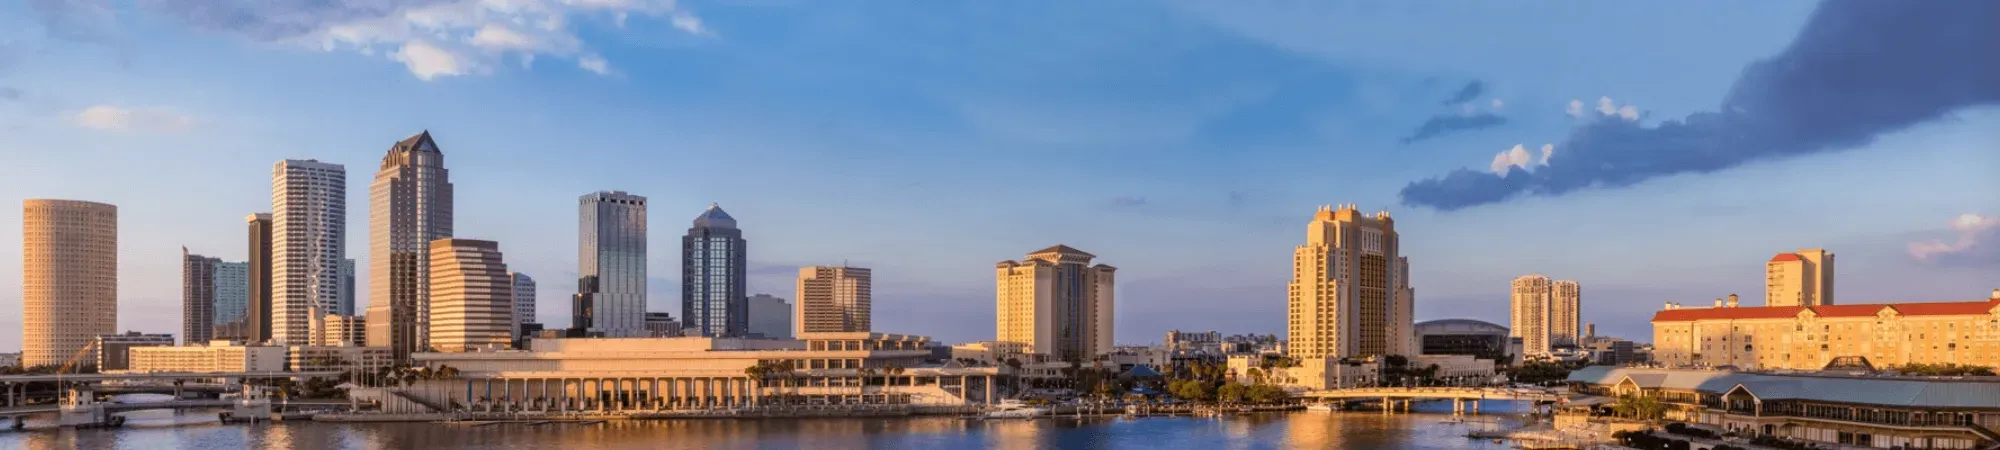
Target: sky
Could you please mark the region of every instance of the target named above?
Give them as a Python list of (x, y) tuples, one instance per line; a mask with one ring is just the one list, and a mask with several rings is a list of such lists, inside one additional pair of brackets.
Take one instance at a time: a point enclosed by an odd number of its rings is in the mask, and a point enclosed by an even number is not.
[[(270, 168), (281, 159), (316, 159), (348, 167), (348, 255), (366, 265), (367, 183), (393, 142), (428, 129), (445, 154), (455, 189), (457, 237), (498, 240), (509, 266), (539, 280), (540, 322), (567, 325), (576, 272), (577, 196), (616, 189), (650, 197), (649, 307), (679, 315), (679, 234), (712, 201), (737, 218), (749, 241), (750, 291), (792, 298), (797, 266), (844, 263), (874, 269), (874, 328), (959, 342), (993, 338), (993, 264), (1060, 242), (1118, 268), (1116, 339), (1122, 344), (1157, 343), (1168, 329), (1282, 334), (1290, 255), (1319, 204), (1346, 204), (1393, 213), (1410, 263), (1418, 319), (1471, 318), (1506, 324), (1509, 280), (1532, 272), (1583, 284), (1583, 320), (1607, 335), (1650, 340), (1649, 316), (1666, 301), (1701, 304), (1731, 293), (1761, 299), (1764, 262), (1777, 252), (1823, 247), (1838, 254), (1838, 303), (1974, 300), (2000, 285), (2000, 60), (2000, 4), (1979, 1), (1549, 2), (1194, 0), (827, 2), (795, 0), (34, 0), (0, 3), (0, 203), (52, 197), (118, 205), (120, 329), (176, 333), (180, 314), (179, 248), (230, 260), (245, 259), (244, 215), (270, 210)], [(20, 227), (0, 227), (0, 352), (20, 348)], [(0, 222), (20, 224), (19, 208), (6, 207)]]

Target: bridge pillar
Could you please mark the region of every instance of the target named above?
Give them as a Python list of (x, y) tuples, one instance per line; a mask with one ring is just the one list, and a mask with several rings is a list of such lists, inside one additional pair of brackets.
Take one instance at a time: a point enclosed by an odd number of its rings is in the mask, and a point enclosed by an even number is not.
[(1382, 411), (1386, 414), (1392, 412), (1394, 405), (1393, 400), (1388, 397), (1382, 397)]

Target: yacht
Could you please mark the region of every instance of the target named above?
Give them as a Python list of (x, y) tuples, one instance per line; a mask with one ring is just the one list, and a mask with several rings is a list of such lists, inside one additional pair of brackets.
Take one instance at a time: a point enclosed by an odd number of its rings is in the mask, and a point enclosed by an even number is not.
[(1006, 400), (997, 405), (995, 409), (990, 411), (985, 414), (985, 418), (997, 418), (1001, 419), (1010, 418), (1030, 418), (1048, 414), (1050, 410), (1029, 406), (1017, 400)]
[(1308, 406), (1306, 409), (1311, 412), (1334, 412), (1338, 410), (1333, 404), (1327, 403), (1316, 403)]

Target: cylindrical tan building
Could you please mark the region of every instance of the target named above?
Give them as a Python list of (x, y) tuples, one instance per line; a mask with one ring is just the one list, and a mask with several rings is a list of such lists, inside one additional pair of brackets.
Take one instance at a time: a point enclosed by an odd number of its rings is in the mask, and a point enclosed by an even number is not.
[[(117, 316), (117, 213), (114, 205), (82, 201), (32, 199), (24, 201), (23, 250), (23, 366), (62, 364), (90, 343), (96, 335), (115, 333)], [(82, 361), (95, 361), (95, 353), (83, 355)]]

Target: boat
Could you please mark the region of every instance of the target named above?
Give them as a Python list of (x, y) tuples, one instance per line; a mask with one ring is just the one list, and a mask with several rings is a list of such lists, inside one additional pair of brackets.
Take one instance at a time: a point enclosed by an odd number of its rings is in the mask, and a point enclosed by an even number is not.
[(1326, 403), (1316, 403), (1307, 406), (1306, 410), (1312, 412), (1334, 412), (1338, 410), (1334, 405)]
[(1045, 415), (1049, 413), (1047, 409), (1032, 407), (1015, 400), (1008, 400), (996, 405), (996, 409), (987, 412), (984, 416), (986, 418), (998, 419), (1021, 418), (1032, 418), (1038, 416)]

